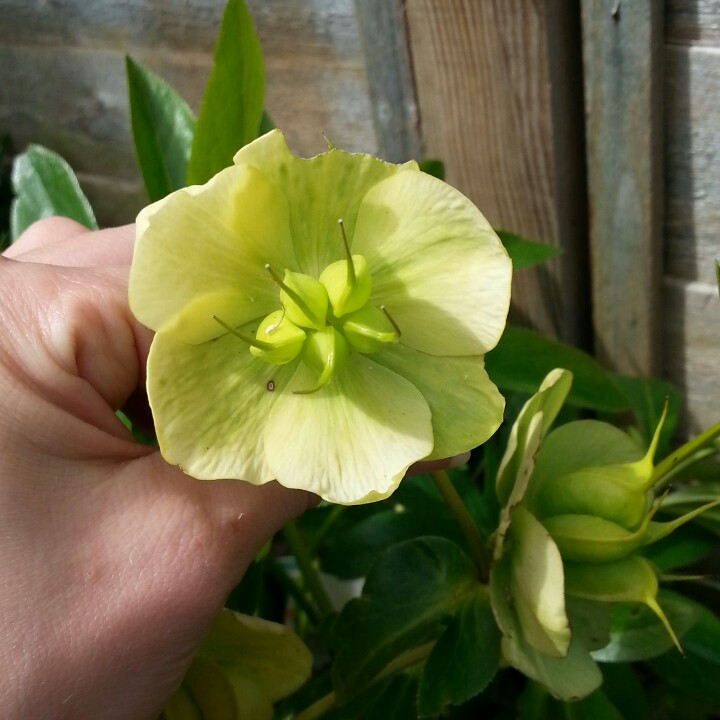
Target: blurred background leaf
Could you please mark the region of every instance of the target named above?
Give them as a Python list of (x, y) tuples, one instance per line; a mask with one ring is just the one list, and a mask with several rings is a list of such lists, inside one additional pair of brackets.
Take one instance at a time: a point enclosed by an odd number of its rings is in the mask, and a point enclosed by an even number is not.
[(195, 119), (190, 109), (180, 95), (151, 70), (127, 56), (126, 65), (132, 133), (137, 160), (150, 201), (155, 202), (173, 191), (184, 187), (195, 127)]
[(231, 165), (234, 154), (243, 146), (257, 137), (262, 123), (269, 121), (267, 117), (263, 120), (264, 89), (265, 85), (262, 52), (249, 11), (242, 0), (230, 0), (225, 9), (214, 53), (214, 60), (198, 119), (187, 171), (187, 184), (203, 184), (221, 170)]
[(89, 229), (97, 229), (97, 223), (90, 204), (85, 196), (73, 171), (64, 159), (56, 153), (39, 145), (29, 145), (27, 150), (16, 158), (12, 172), (12, 183), (15, 199), (12, 204), (10, 221), (12, 242), (30, 225), (41, 218), (57, 215), (73, 219)]

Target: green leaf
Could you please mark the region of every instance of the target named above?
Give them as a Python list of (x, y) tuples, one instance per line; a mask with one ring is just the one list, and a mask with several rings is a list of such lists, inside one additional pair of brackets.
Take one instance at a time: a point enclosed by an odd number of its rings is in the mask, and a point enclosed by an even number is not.
[(418, 162), (418, 165), (420, 170), (441, 180), (445, 180), (445, 167), (443, 161), (436, 159), (425, 159)]
[(392, 718), (392, 720), (416, 720), (417, 716), (416, 705), (417, 681), (413, 675), (406, 673), (382, 680), (355, 696), (350, 702), (339, 705), (328, 712), (322, 714), (322, 720), (376, 720), (380, 718)]
[(560, 255), (560, 249), (554, 246), (543, 243), (528, 240), (508, 231), (500, 230), (496, 230), (496, 232), (508, 252), (515, 270), (540, 264)]
[(434, 514), (428, 511), (422, 512), (412, 509), (405, 509), (401, 511), (394, 509), (384, 510), (350, 525), (348, 529), (335, 535), (321, 558), (321, 566), (324, 571), (341, 578), (348, 579), (366, 576), (377, 558), (391, 545), (414, 538), (420, 535), (433, 534), (443, 536), (460, 544), (464, 540), (446, 506), (436, 503), (438, 512)]
[(499, 665), (500, 655), (500, 635), (486, 591), (480, 589), (461, 607), (435, 645), (426, 662), (419, 686), (419, 717), (433, 717), (441, 712), (445, 706), (461, 704), (483, 691), (495, 675)]
[(679, 468), (692, 461), (694, 457), (699, 457), (698, 453), (717, 439), (720, 435), (720, 424), (719, 422), (696, 437), (686, 443), (662, 460), (655, 468), (653, 475), (655, 484), (659, 481), (674, 472), (676, 468)]
[(600, 689), (596, 691), (579, 702), (565, 704), (564, 709), (564, 717), (568, 720), (623, 720), (623, 717), (617, 708)]
[(177, 92), (152, 71), (126, 55), (126, 67), (133, 138), (137, 158), (149, 199), (153, 202), (184, 186), (195, 126), (195, 119), (189, 107)]
[(224, 13), (214, 54), (214, 62), (206, 88), (198, 120), (187, 171), (187, 184), (203, 184), (222, 169), (231, 165), (234, 154), (242, 147), (257, 137), (263, 113), (264, 91), (264, 73), (261, 47), (254, 28), (251, 16), (243, 0), (229, 0)]
[(617, 412), (628, 409), (629, 402), (612, 375), (604, 370), (591, 356), (569, 345), (546, 338), (531, 330), (508, 325), (497, 347), (486, 356), (486, 368), (491, 378), (501, 390), (533, 394), (546, 375), (555, 368), (565, 368), (573, 373), (573, 385), (567, 400), (568, 404), (600, 411)]
[(260, 122), (259, 128), (257, 133), (258, 137), (276, 128), (276, 126), (266, 111), (263, 111)]
[(647, 720), (649, 713), (647, 694), (643, 683), (638, 676), (633, 665), (618, 663), (602, 665), (603, 682), (602, 689), (605, 694), (627, 720)]
[(650, 661), (650, 666), (667, 684), (696, 699), (704, 701), (716, 707), (720, 706), (720, 641), (720, 618), (705, 608), (698, 622), (683, 638), (684, 657), (672, 650)]
[(332, 644), (337, 651), (334, 672), (335, 685), (339, 696), (344, 699), (373, 681), (388, 664), (402, 654), (436, 640), (460, 604), (479, 587), (476, 572), (470, 560), (458, 546), (446, 539), (435, 537), (421, 537), (390, 547), (379, 559), (368, 576), (361, 597), (347, 604), (338, 618), (333, 630)]
[(40, 145), (30, 145), (25, 152), (16, 158), (12, 173), (13, 189), (16, 197), (11, 208), (11, 237), (14, 242), (34, 221), (51, 216), (62, 216), (75, 220), (89, 229), (97, 229), (97, 223), (89, 203), (82, 190), (74, 173), (66, 161), (56, 153)]
[(531, 682), (526, 687), (520, 697), (518, 704), (518, 720), (555, 720), (560, 717), (569, 720), (623, 720), (623, 716), (614, 704), (601, 690), (597, 690), (582, 700), (568, 703), (554, 700), (540, 684)]
[(696, 522), (676, 529), (671, 535), (643, 548), (643, 553), (658, 571), (662, 573), (696, 563), (703, 559), (715, 548), (717, 543), (709, 532), (696, 524)]
[(614, 379), (627, 399), (628, 399), (637, 418), (642, 435), (646, 443), (650, 442), (662, 416), (664, 405), (668, 401), (668, 412), (661, 433), (658, 449), (658, 455), (662, 455), (676, 429), (681, 396), (677, 388), (668, 382), (654, 379), (629, 377), (616, 375)]
[[(633, 604), (619, 603), (612, 606), (611, 613), (611, 628), (609, 645), (592, 653), (595, 660), (608, 663), (634, 662), (656, 657), (673, 647), (673, 643), (664, 626), (655, 613), (647, 607)], [(666, 591), (660, 591), (658, 598), (671, 626), (680, 639), (698, 622), (703, 610), (702, 606), (680, 595)]]

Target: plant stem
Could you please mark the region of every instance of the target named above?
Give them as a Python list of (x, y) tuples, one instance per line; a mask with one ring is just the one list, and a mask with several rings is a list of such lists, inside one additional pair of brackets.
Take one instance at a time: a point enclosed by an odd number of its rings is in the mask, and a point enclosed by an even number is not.
[(295, 601), (299, 608), (303, 610), (312, 624), (318, 626), (321, 618), (318, 610), (312, 602), (311, 602), (298, 584), (285, 570), (277, 561), (271, 560), (268, 566), (268, 571), (272, 576)]
[(334, 609), (326, 591), (320, 580), (320, 578), (307, 545), (295, 521), (291, 521), (285, 526), (283, 533), (289, 548), (295, 557), (307, 587), (322, 615), (327, 616), (333, 613)]
[(315, 534), (314, 541), (309, 547), (311, 552), (314, 553), (320, 548), (328, 533), (343, 514), (347, 506), (335, 505), (329, 512), (323, 523)]
[[(427, 658), (435, 643), (434, 641), (409, 650), (399, 655), (386, 665), (383, 669), (371, 682), (368, 687), (385, 678), (413, 666)], [(337, 697), (334, 691), (322, 697), (295, 717), (295, 720), (314, 720), (321, 716), (335, 705)]]
[(467, 542), (473, 560), (482, 582), (487, 582), (489, 577), (489, 561), (485, 543), (474, 521), (453, 484), (444, 470), (431, 472), (432, 477), (445, 502), (448, 506), (456, 520)]

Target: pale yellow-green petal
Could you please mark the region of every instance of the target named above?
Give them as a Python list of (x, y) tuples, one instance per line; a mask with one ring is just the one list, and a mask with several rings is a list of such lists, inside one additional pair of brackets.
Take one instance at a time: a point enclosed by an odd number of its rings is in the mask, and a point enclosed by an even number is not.
[(513, 638), (503, 637), (501, 645), (502, 654), (507, 662), (528, 677), (540, 683), (555, 697), (566, 702), (575, 701), (585, 697), (594, 691), (602, 684), (603, 678), (601, 671), (589, 652), (579, 640), (572, 639), (567, 656), (560, 658), (549, 656), (534, 649), (522, 638)]
[(291, 242), (287, 203), (284, 194), (258, 171), (248, 165), (224, 169), (205, 185), (183, 189), (144, 209), (138, 217), (136, 232), (137, 238), (129, 283), (129, 300), (132, 313), (148, 327), (159, 330), (174, 319), (191, 302), (212, 293), (237, 293), (238, 302), (234, 315), (228, 322), (242, 324), (279, 308), (279, 289), (263, 266), (268, 262), (274, 267), (298, 269)]
[[(569, 392), (572, 382), (572, 373), (563, 369), (553, 369), (544, 379), (537, 392), (525, 403), (511, 429), (505, 452), (499, 466), (496, 477), (496, 493), (501, 505), (506, 505), (512, 495), (516, 498), (512, 504), (517, 504), (524, 495), (528, 480), (534, 468), (534, 459), (540, 443), (557, 416)], [(540, 415), (541, 426), (535, 430), (540, 434), (530, 442), (529, 426), (536, 424), (535, 415)], [(523, 484), (522, 489), (517, 487), (519, 481)]]
[(373, 281), (371, 300), (376, 305), (384, 304), (402, 332), (402, 342), (426, 353), (438, 355), (481, 355), (495, 346), (504, 328), (509, 305), (512, 266), (505, 249), (487, 221), (473, 204), (459, 192), (441, 181), (423, 173), (399, 173), (374, 186), (366, 195), (361, 205), (352, 242), (352, 250), (366, 258)]
[[(148, 360), (148, 393), (162, 454), (170, 464), (178, 465), (187, 473), (198, 479), (240, 479), (259, 484), (273, 479), (262, 448), (263, 431), (269, 414), (300, 361), (282, 366), (275, 366), (253, 357), (244, 342), (229, 334), (199, 345), (191, 345), (175, 340), (172, 336), (159, 333), (154, 337)], [(254, 333), (253, 323), (243, 328), (246, 333)]]
[[(282, 402), (277, 402), (272, 408), (265, 432), (264, 445), (269, 465), (278, 481), (285, 486), (308, 489), (331, 502), (353, 504), (373, 501), (389, 495), (397, 486), (411, 464), (427, 456), (432, 451), (432, 427), (429, 407), (417, 388), (405, 379), (362, 355), (353, 353), (343, 368), (325, 387), (310, 395), (283, 393)], [(318, 374), (301, 364), (289, 386), (295, 390), (313, 389)]]
[(401, 343), (389, 345), (370, 355), (372, 359), (407, 379), (422, 393), (431, 410), (434, 441), (434, 447), (429, 459), (452, 457), (467, 451), (482, 444), (498, 429), (503, 417), (504, 399), (486, 373), (483, 357), (441, 357), (425, 354)]
[(365, 154), (350, 154), (334, 149), (310, 159), (298, 158), (292, 155), (281, 132), (273, 130), (240, 150), (234, 158), (234, 163), (252, 165), (260, 170), (285, 193), (290, 210), (290, 220), (295, 248), (301, 271), (316, 278), (330, 263), (346, 258), (338, 220), (343, 219), (344, 228), (351, 245), (358, 211), (362, 199), (371, 188), (386, 178), (409, 171), (419, 175), (416, 162), (394, 165)]
[[(231, 682), (237, 679), (254, 683), (260, 688), (269, 701), (274, 702), (290, 694), (299, 687), (310, 677), (312, 668), (312, 654), (299, 637), (285, 626), (261, 618), (241, 614), (224, 609), (215, 619), (199, 650), (199, 654), (216, 662), (224, 667)], [(240, 682), (238, 689), (247, 692)]]
[(538, 651), (554, 657), (564, 657), (568, 651), (571, 636), (569, 624), (565, 608), (563, 563), (557, 546), (545, 528), (523, 506), (517, 506), (511, 514), (511, 530), (513, 542), (511, 566), (511, 584), (514, 606), (518, 616), (525, 640)]

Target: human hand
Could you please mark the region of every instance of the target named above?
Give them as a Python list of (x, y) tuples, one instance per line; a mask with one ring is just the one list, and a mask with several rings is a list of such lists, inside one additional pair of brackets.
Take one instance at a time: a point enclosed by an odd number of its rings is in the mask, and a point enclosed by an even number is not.
[[(259, 549), (279, 528), (317, 500), (306, 492), (285, 489), (275, 482), (259, 487), (240, 482), (198, 482), (165, 463), (156, 450), (136, 443), (114, 414), (117, 408), (142, 405), (145, 363), (152, 334), (136, 322), (127, 308), (127, 279), (134, 239), (133, 225), (94, 233), (71, 221), (54, 217), (34, 225), (0, 257), (0, 301), (4, 326), (0, 338), (0, 561), (4, 579), (0, 592), (0, 625), (5, 633), (0, 644), (0, 689), (4, 718), (125, 719), (155, 718), (180, 681), (210, 623)], [(465, 462), (466, 456), (412, 466), (409, 475)]]
[(307, 508), (312, 496), (271, 483), (260, 488), (239, 482), (198, 482), (165, 463), (156, 450), (136, 443), (114, 414), (142, 386), (150, 333), (134, 321), (127, 307), (127, 278), (134, 238), (133, 226), (91, 233), (70, 220), (55, 218), (36, 223), (0, 259), (0, 303), (3, 319), (0, 346), (0, 559), (3, 581), (0, 590), (0, 668), (0, 690), (4, 718), (153, 719), (180, 681), (206, 628), (263, 543), (283, 524)]

